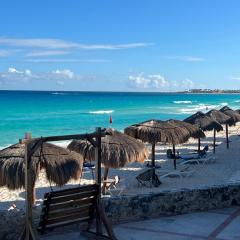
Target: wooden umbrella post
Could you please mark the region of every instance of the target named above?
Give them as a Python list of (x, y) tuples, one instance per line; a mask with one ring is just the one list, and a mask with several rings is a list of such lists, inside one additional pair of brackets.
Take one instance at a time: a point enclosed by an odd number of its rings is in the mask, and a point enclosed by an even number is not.
[(152, 143), (152, 161), (151, 165), (152, 171), (152, 183), (154, 183), (155, 177), (155, 143), (156, 142)]
[[(36, 203), (36, 192), (35, 183), (32, 183), (31, 181), (31, 201), (33, 205)], [(30, 132), (26, 132), (25, 135), (25, 139), (23, 140), (27, 141), (32, 139), (32, 133)], [(30, 157), (31, 159), (31, 156)]]
[(34, 199), (33, 194), (34, 185), (33, 182), (32, 170), (30, 165), (31, 161), (31, 143), (30, 143), (27, 141), (26, 140), (25, 147), (25, 179), (26, 199), (26, 217), (25, 234), (25, 239), (28, 240), (32, 239), (32, 240), (36, 239), (35, 236), (33, 229), (32, 222), (32, 204)]
[(200, 153), (201, 142), (201, 138), (199, 136), (198, 141), (198, 153)]
[[(96, 138), (96, 142), (95, 157), (97, 162), (96, 166), (96, 182), (99, 186), (99, 194), (97, 198), (98, 203), (100, 202), (101, 194), (101, 128), (97, 127), (99, 128), (96, 128), (97, 137)], [(97, 235), (101, 235), (102, 233), (102, 229), (101, 218), (98, 211), (96, 213), (96, 231)]]
[(176, 155), (175, 144), (173, 144), (173, 149), (174, 163), (174, 168), (176, 171)]
[(152, 144), (152, 168), (155, 168), (155, 145), (157, 144), (153, 143)]
[(226, 140), (227, 148), (229, 148), (229, 143), (228, 130), (228, 124), (226, 124)]
[(213, 153), (215, 153), (216, 143), (216, 129), (214, 129), (214, 133), (213, 142)]

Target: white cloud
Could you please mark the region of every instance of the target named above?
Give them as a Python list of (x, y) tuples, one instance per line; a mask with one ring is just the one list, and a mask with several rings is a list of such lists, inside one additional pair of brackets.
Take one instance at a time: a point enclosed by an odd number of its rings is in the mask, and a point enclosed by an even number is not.
[(154, 90), (167, 91), (174, 91), (187, 90), (191, 89), (195, 87), (195, 83), (191, 80), (187, 78), (186, 79), (177, 81), (173, 80), (174, 81), (166, 80), (162, 75), (156, 74), (152, 74), (146, 75), (143, 73), (142, 73), (135, 75), (131, 75), (128, 77), (130, 84), (131, 87), (147, 90), (154, 91)]
[(235, 80), (240, 81), (240, 77), (236, 76), (235, 77), (231, 77), (232, 80)]
[(21, 74), (23, 74), (23, 72), (17, 70), (16, 68), (11, 67), (9, 68), (8, 69), (8, 73)]
[(193, 88), (195, 85), (193, 81), (189, 79), (186, 79), (182, 81), (182, 84), (184, 88), (188, 90)]
[(26, 57), (40, 57), (51, 56), (64, 55), (70, 53), (66, 51), (54, 50), (49, 50), (47, 51), (34, 51), (27, 54), (26, 53)]
[(19, 70), (13, 67), (10, 67), (7, 71), (4, 72), (0, 72), (0, 82), (2, 82), (2, 84), (8, 84), (12, 82), (21, 82), (26, 83), (30, 81), (37, 80), (41, 81), (42, 80), (57, 81), (55, 82), (59, 85), (64, 85), (64, 80), (81, 80), (82, 76), (77, 75), (72, 71), (68, 69), (64, 69), (62, 70), (58, 69), (54, 71), (50, 72), (33, 72), (29, 69), (21, 70)]
[(37, 59), (33, 58), (35, 59), (28, 59), (24, 60), (25, 62), (38, 63), (106, 63), (111, 62), (110, 60), (102, 59), (88, 59), (84, 60), (78, 59), (60, 59), (62, 58), (57, 59), (49, 58), (50, 59), (46, 58), (41, 58)]
[(10, 52), (11, 51), (4, 50), (0, 50), (0, 57), (6, 57), (10, 55), (11, 55)]
[(169, 84), (165, 79), (163, 76), (154, 74), (155, 75), (150, 75), (144, 76), (144, 73), (140, 73), (139, 75), (135, 76), (131, 75), (130, 74), (129, 79), (131, 83), (131, 85), (132, 85), (138, 88), (150, 89), (157, 88), (163, 88), (168, 86)]
[(201, 57), (187, 56), (167, 56), (164, 58), (170, 59), (183, 61), (192, 62), (200, 62), (205, 60), (205, 59)]
[(59, 39), (36, 38), (21, 38), (23, 39), (15, 38), (10, 38), (0, 37), (0, 43), (1, 45), (12, 46), (22, 47), (35, 48), (56, 49), (72, 49), (93, 50), (109, 50), (128, 49), (133, 48), (146, 47), (150, 45), (152, 45), (152, 43), (144, 43), (140, 42), (138, 43), (116, 44), (83, 44), (75, 42), (67, 41)]
[(74, 78), (74, 74), (71, 70), (67, 69), (63, 69), (65, 70), (57, 70), (53, 71), (53, 74), (59, 75), (61, 77), (72, 79)]
[(27, 76), (32, 76), (31, 70), (27, 69), (26, 68), (25, 73)]

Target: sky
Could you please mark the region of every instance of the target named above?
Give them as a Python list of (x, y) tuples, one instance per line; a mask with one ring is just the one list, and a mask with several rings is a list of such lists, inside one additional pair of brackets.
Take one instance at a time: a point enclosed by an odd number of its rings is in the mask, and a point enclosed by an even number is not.
[(240, 89), (240, 13), (240, 0), (203, 0), (199, 1), (189, 0), (114, 0), (84, 0), (80, 1), (72, 0), (43, 0), (39, 1), (25, 0), (1, 0), (0, 29), (0, 90), (23, 90), (110, 91), (176, 91), (194, 88), (227, 89)]

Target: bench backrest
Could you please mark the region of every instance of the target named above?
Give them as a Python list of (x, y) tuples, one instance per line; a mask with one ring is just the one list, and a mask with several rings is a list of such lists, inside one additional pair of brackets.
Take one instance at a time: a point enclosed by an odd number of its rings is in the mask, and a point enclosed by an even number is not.
[(44, 197), (42, 212), (38, 229), (42, 234), (45, 231), (54, 228), (76, 223), (89, 223), (93, 218), (96, 210), (97, 198), (100, 194), (100, 190), (99, 185), (95, 184), (92, 185), (82, 186), (74, 188), (51, 192), (45, 194)]

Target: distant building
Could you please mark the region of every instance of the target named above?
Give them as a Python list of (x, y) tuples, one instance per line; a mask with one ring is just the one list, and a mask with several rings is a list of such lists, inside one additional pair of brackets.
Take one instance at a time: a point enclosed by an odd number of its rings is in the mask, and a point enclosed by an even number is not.
[(240, 88), (239, 90), (235, 89), (237, 90), (229, 90), (213, 89), (190, 89), (186, 91), (183, 92), (188, 93), (240, 93)]

